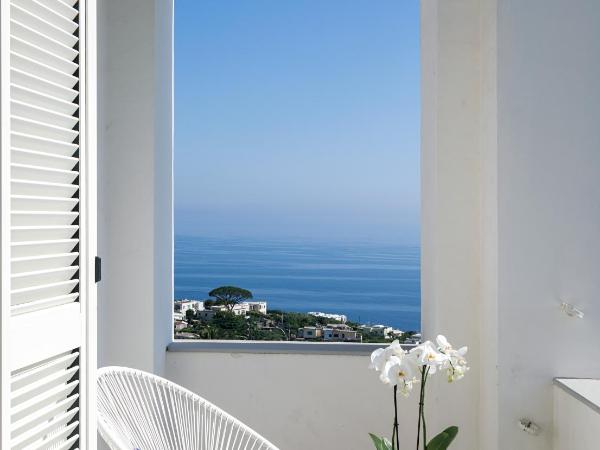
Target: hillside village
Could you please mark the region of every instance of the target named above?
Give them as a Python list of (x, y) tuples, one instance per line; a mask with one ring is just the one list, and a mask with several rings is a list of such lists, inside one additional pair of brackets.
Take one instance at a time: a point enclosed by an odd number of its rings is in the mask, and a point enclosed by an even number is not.
[(206, 300), (183, 299), (174, 301), (174, 330), (176, 339), (215, 339), (291, 341), (354, 342), (384, 343), (396, 339), (408, 344), (419, 342), (420, 334), (412, 331), (407, 332), (383, 325), (360, 324), (348, 321), (346, 315), (317, 312), (301, 313), (267, 309), (267, 302), (260, 300), (246, 300), (228, 304), (210, 299)]

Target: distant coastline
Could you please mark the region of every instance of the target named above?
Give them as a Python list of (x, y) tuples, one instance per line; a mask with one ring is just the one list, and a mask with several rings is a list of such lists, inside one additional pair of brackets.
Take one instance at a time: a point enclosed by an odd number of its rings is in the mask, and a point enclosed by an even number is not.
[(223, 286), (212, 291), (210, 299), (203, 300), (193, 299), (176, 299), (174, 305), (174, 339), (233, 340), (333, 342), (348, 343), (384, 343), (396, 340), (408, 344), (420, 343), (421, 335), (414, 330), (400, 330), (381, 324), (372, 326), (348, 321), (345, 315), (317, 312), (302, 313), (279, 310), (270, 310), (266, 301), (254, 299), (249, 291), (239, 287)]
[(231, 240), (183, 236), (175, 236), (175, 298), (205, 298), (208, 291), (214, 286), (232, 284), (248, 287), (257, 297), (267, 299), (271, 308), (303, 313), (314, 311), (325, 311), (348, 316), (348, 320), (364, 324), (384, 324), (403, 330), (420, 330), (420, 247), (362, 243), (333, 243), (289, 241), (273, 241), (242, 239)]

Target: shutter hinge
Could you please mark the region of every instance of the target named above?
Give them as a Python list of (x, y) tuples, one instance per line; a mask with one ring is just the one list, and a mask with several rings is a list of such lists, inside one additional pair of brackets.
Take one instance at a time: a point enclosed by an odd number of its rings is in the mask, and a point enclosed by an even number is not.
[(95, 259), (95, 271), (94, 269), (95, 277), (95, 283), (99, 283), (97, 282), (101, 281), (101, 258), (98, 256), (96, 256)]

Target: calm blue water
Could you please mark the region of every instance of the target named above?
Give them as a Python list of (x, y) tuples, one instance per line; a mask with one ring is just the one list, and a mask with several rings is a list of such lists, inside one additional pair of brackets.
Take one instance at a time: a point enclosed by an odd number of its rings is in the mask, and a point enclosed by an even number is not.
[(276, 242), (244, 240), (222, 240), (177, 236), (175, 240), (175, 298), (186, 298), (205, 299), (209, 290), (222, 285), (234, 285), (251, 290), (255, 299), (267, 300), (269, 308), (300, 312), (317, 311), (345, 314), (352, 320), (364, 323), (383, 323), (405, 330), (420, 330), (420, 249), (415, 247), (388, 246), (376, 244), (329, 244), (297, 242)]

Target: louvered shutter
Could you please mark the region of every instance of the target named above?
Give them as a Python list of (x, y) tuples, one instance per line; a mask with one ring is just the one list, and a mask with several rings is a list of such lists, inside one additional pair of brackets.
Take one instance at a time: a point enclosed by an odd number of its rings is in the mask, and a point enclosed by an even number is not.
[(91, 264), (95, 255), (95, 118), (93, 88), (95, 68), (93, 57), (93, 2), (81, 0), (1, 0), (1, 101), (2, 145), (1, 149), (2, 281), (2, 418), (1, 449), (62, 449), (91, 448), (96, 438), (93, 407), (95, 353), (95, 290)]

